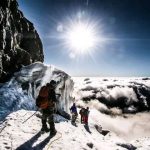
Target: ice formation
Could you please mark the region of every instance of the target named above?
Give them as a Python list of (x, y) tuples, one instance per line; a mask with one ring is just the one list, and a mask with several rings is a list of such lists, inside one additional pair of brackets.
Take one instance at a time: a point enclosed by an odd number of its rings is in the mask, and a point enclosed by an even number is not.
[(15, 73), (13, 77), (10, 81), (6, 83), (1, 85), (0, 90), (0, 117), (1, 119), (11, 112), (20, 109), (35, 110), (36, 108), (35, 104), (35, 100), (38, 95), (40, 88), (44, 85), (52, 80), (54, 80), (57, 82), (56, 93), (61, 95), (57, 97), (59, 102), (57, 104), (57, 109), (61, 111), (65, 111), (68, 112), (70, 103), (72, 98), (71, 99), (71, 95), (73, 88), (73, 81), (72, 81), (70, 76), (64, 72), (55, 68), (54, 66), (47, 66), (42, 63), (38, 62), (32, 64), (28, 66), (23, 67), (20, 71)]

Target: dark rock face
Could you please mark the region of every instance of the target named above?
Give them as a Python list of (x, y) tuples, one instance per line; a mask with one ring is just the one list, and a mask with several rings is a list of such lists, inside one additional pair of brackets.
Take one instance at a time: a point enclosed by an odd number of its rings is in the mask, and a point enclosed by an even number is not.
[(22, 66), (25, 66), (37, 61), (43, 62), (44, 59), (43, 50), (42, 44), (38, 34), (34, 27), (32, 23), (24, 17), (22, 12), (18, 9), (18, 4), (16, 0), (1, 0), (0, 3), (0, 83), (2, 83), (6, 81), (12, 76), (14, 72), (18, 71)]

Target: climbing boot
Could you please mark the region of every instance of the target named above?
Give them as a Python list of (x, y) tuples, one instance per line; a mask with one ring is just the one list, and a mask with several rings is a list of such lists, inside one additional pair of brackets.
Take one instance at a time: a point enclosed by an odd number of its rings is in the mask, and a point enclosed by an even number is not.
[(50, 135), (51, 137), (56, 135), (57, 131), (58, 130), (53, 129), (55, 130), (51, 130), (50, 133)]
[(42, 126), (41, 131), (42, 132), (49, 132), (50, 131), (47, 126)]

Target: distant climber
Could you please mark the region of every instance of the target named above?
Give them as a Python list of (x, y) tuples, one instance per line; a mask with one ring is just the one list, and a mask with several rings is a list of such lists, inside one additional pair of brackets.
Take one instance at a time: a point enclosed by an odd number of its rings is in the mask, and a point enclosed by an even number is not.
[[(40, 108), (41, 108), (42, 112), (42, 126), (41, 131), (44, 132), (49, 132), (50, 130), (50, 135), (52, 136), (56, 134), (57, 131), (56, 131), (55, 127), (53, 114), (54, 114), (56, 102), (57, 102), (56, 97), (55, 89), (56, 85), (56, 82), (53, 80), (51, 80), (49, 84), (48, 82), (45, 87), (44, 85), (40, 90), (38, 97), (36, 101), (36, 105)], [(50, 125), (50, 129), (49, 130), (46, 123), (48, 119), (48, 124)]]
[(75, 103), (73, 103), (72, 107), (70, 109), (72, 116), (72, 123), (75, 123), (76, 120), (78, 115), (77, 108)]
[(81, 123), (84, 123), (84, 116), (85, 108), (82, 107), (79, 112), (79, 113), (81, 117)]
[(90, 111), (89, 112), (89, 107), (87, 107), (84, 112), (84, 123), (87, 124), (88, 124), (88, 119)]

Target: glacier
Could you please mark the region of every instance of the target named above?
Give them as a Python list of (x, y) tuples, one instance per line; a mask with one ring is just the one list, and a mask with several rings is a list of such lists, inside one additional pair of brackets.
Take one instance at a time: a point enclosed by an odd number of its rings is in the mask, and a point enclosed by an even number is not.
[(57, 83), (56, 91), (57, 95), (58, 102), (57, 103), (57, 110), (61, 113), (65, 112), (69, 112), (69, 107), (72, 100), (71, 93), (72, 95), (73, 85), (74, 85), (73, 81), (70, 76), (63, 71), (60, 70), (55, 68), (54, 66), (50, 65), (49, 66), (39, 62), (37, 62), (27, 66), (23, 66), (20, 71), (16, 72), (9, 82), (0, 85), (0, 120), (4, 119), (7, 115), (14, 111), (21, 109), (30, 110), (36, 110), (35, 100), (38, 95), (40, 88), (44, 85), (54, 79)]

